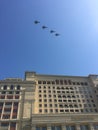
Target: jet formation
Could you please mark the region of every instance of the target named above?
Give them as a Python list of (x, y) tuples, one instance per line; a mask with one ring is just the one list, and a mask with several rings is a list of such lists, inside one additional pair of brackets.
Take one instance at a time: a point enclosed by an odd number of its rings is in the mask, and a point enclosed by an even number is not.
[[(56, 35), (54, 36), (58, 36), (61, 35), (54, 30), (50, 30), (50, 33)], [(39, 24), (41, 22), (36, 20), (35, 19), (34, 24)], [(43, 30), (48, 28), (48, 27), (44, 25), (41, 27)]]

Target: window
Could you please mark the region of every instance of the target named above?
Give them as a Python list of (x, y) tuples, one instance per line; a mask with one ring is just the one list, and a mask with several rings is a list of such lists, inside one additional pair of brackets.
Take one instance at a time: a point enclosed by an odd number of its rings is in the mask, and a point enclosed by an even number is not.
[(93, 112), (92, 108), (91, 110), (90, 108), (90, 112)]
[(66, 126), (66, 130), (75, 130), (75, 126)]
[(47, 84), (50, 84), (50, 81), (47, 81)]
[(48, 86), (48, 89), (50, 89), (50, 86)]
[(94, 100), (90, 100), (93, 102), (94, 102)]
[(44, 95), (44, 97), (47, 97), (47, 95)]
[(79, 106), (75, 104), (74, 107), (78, 108), (77, 107)]
[(80, 111), (76, 109), (75, 112), (79, 112)]
[(55, 84), (54, 80), (53, 82), (52, 80), (52, 84)]
[(53, 112), (53, 109), (50, 109), (50, 112)]
[(5, 123), (1, 123), (1, 126), (5, 127), (9, 126), (9, 123), (3, 122)]
[(10, 89), (13, 90), (14, 88), (13, 84), (12, 86), (11, 84)]
[(44, 107), (47, 107), (47, 104), (44, 104)]
[(65, 109), (65, 112), (69, 112), (68, 108), (66, 111)]
[(79, 81), (78, 83), (77, 81), (77, 85), (80, 85)]
[(79, 104), (80, 107), (82, 107), (82, 104)]
[(20, 85), (17, 85), (17, 90), (20, 90)]
[(55, 107), (57, 107), (57, 104), (55, 104)]
[(70, 104), (69, 107), (72, 108), (74, 107)]
[(46, 89), (46, 86), (44, 86), (44, 89)]
[(97, 108), (96, 110), (95, 108), (95, 112), (98, 112)]
[(48, 105), (51, 107), (52, 107), (52, 104)]
[(41, 86), (39, 86), (39, 89), (41, 89)]
[(88, 83), (87, 82), (84, 83), (87, 87)]
[(63, 85), (63, 80), (60, 80), (60, 84)]
[(6, 90), (7, 89), (7, 85), (4, 85), (3, 89)]
[(39, 102), (42, 102), (42, 99), (39, 99)]
[(18, 94), (21, 92), (17, 91), (14, 93)]
[(91, 107), (91, 104), (88, 104), (89, 107)]
[(59, 84), (59, 80), (56, 80), (56, 84)]
[(38, 81), (38, 84), (41, 84), (41, 81)]
[(47, 99), (44, 99), (44, 102), (47, 102)]
[(61, 130), (61, 126), (53, 126), (52, 125), (51, 130)]
[(10, 126), (12, 127), (16, 127), (16, 123), (11, 123)]
[(12, 102), (5, 102), (5, 105), (12, 105)]
[(39, 104), (39, 107), (42, 107), (42, 104)]
[(43, 126), (39, 127), (41, 126), (37, 126), (36, 129), (37, 130), (47, 130), (47, 127)]
[(36, 130), (40, 130), (40, 127), (36, 127)]
[(64, 110), (60, 110), (60, 112), (64, 112)]
[(39, 109), (39, 112), (42, 113), (42, 109)]
[(65, 80), (64, 79), (64, 84), (67, 85), (67, 81)]
[(39, 96), (40, 97), (42, 97), (41, 93)]
[(93, 103), (93, 107), (96, 107), (95, 103), (94, 105)]
[(9, 119), (10, 117), (11, 116), (7, 114), (5, 115), (4, 113), (3, 118), (4, 119)]
[(58, 112), (58, 109), (55, 109), (55, 112)]
[(44, 112), (47, 113), (47, 109), (45, 109)]
[(89, 130), (89, 127), (86, 125), (80, 125), (80, 130)]
[(49, 102), (52, 102), (52, 99), (49, 99)]
[(73, 102), (76, 102), (76, 100), (73, 100)]
[(57, 102), (57, 99), (54, 99), (54, 102)]
[(43, 81), (43, 84), (46, 84), (46, 81)]
[(1, 94), (6, 94), (6, 92), (4, 91), (2, 91)]
[(18, 106), (18, 102), (14, 102), (14, 106)]
[(94, 129), (97, 130), (98, 129), (98, 125), (94, 125)]

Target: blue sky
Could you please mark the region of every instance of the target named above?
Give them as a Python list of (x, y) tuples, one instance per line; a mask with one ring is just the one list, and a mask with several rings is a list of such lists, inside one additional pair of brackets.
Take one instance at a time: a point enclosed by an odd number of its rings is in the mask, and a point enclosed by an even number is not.
[[(98, 74), (98, 0), (80, 0), (82, 1), (76, 0), (0, 0), (0, 79), (3, 79), (7, 77), (24, 77), (24, 71), (35, 71), (38, 73), (47, 74), (70, 75), (79, 75)], [(62, 35), (56, 37), (49, 32), (52, 28)], [(34, 20), (39, 20), (40, 24), (36, 25), (34, 24)], [(44, 30), (40, 27), (44, 25), (48, 26), (48, 28)]]

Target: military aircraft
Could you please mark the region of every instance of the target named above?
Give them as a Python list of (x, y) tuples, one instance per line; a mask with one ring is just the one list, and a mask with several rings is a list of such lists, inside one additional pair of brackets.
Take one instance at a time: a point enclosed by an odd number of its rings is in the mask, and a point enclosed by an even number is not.
[(39, 21), (35, 20), (34, 23), (36, 24), (41, 23)]
[(54, 33), (55, 31), (54, 30), (50, 30), (50, 33)]
[(61, 34), (56, 33), (55, 36), (59, 36)]
[(42, 25), (42, 29), (45, 29), (49, 27), (43, 26)]

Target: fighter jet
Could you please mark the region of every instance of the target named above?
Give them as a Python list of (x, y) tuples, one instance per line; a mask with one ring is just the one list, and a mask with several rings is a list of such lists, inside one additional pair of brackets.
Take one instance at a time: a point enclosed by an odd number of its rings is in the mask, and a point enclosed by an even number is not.
[(42, 25), (42, 29), (45, 29), (49, 27), (43, 26)]
[(40, 22), (36, 20), (36, 21), (33, 22), (36, 24), (40, 23)]
[(59, 36), (61, 34), (56, 33), (55, 36)]
[(54, 33), (55, 31), (54, 30), (50, 30), (50, 33)]

